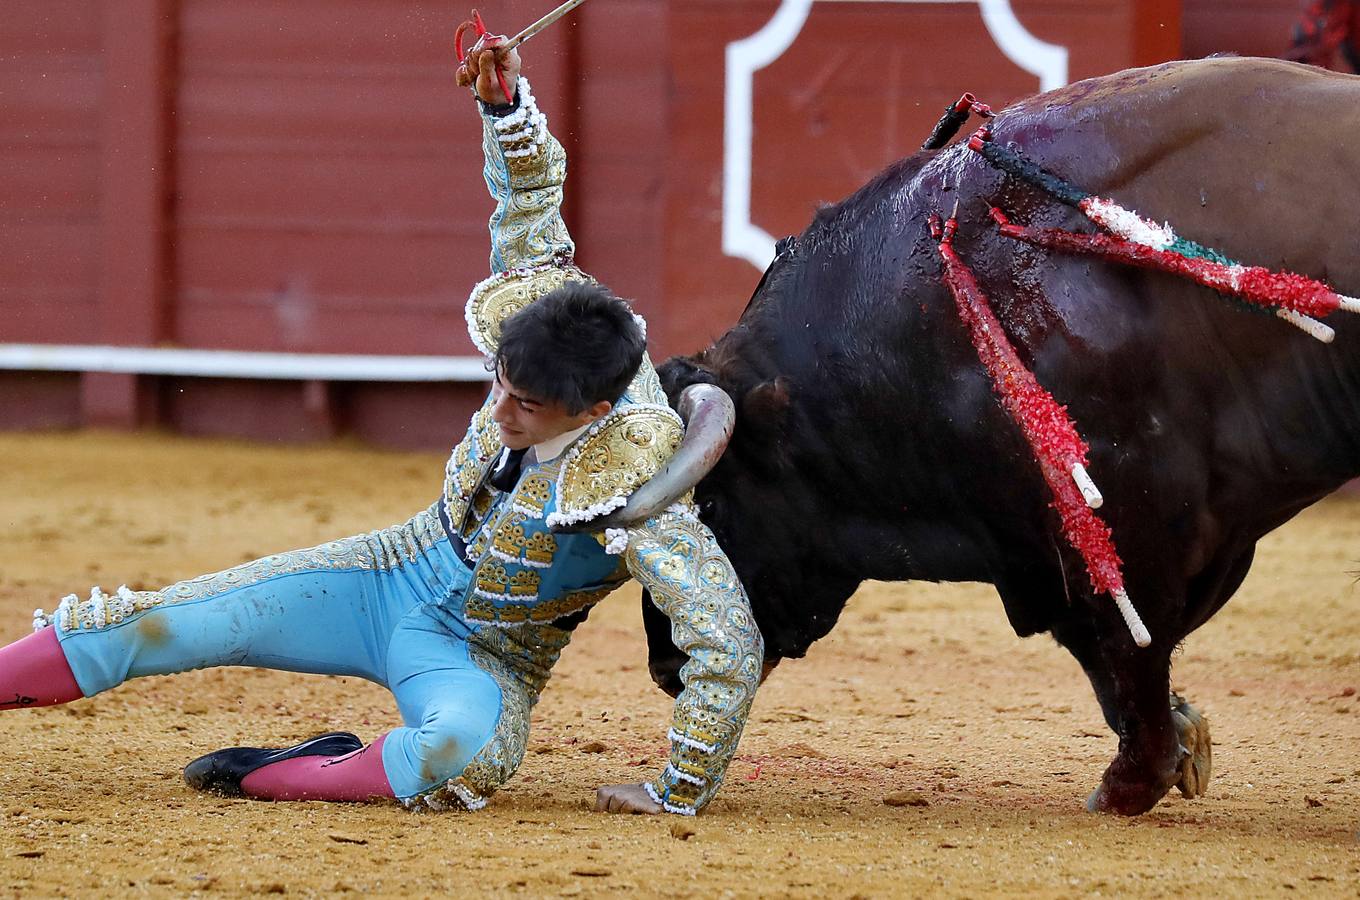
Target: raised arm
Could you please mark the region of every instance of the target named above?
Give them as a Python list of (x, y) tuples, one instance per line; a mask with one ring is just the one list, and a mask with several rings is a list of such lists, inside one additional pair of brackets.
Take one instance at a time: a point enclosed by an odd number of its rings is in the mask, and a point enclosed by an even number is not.
[(759, 682), (763, 658), (763, 642), (741, 583), (712, 533), (698, 518), (691, 505), (675, 506), (642, 525), (629, 529), (626, 560), (631, 573), (645, 586), (657, 607), (670, 619), (673, 643), (690, 658), (679, 673), (684, 686), (676, 701), (669, 736), (672, 746), (669, 763), (659, 777), (644, 786), (649, 796), (668, 812), (691, 815), (704, 806), (717, 791), (736, 748)]
[[(548, 130), (546, 118), (538, 109), (528, 80), (518, 75), (520, 65), (517, 51), (498, 54), (494, 47), (470, 53), (466, 65), (459, 71), (459, 83), (473, 86), (482, 112), (484, 131), (485, 181), (497, 206), (490, 220), (491, 250), (490, 264), (493, 274), (517, 268), (533, 268), (572, 258), (575, 246), (560, 215), (567, 162), (562, 147)], [(515, 96), (507, 104), (494, 72), (498, 64)]]

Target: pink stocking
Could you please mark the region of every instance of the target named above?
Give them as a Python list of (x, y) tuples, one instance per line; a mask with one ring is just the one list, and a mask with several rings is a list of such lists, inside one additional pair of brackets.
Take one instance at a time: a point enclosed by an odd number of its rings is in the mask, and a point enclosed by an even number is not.
[(58, 641), (55, 627), (47, 627), (0, 649), (0, 710), (53, 705), (67, 702), (84, 697), (77, 683)]
[(382, 762), (382, 746), (385, 739), (384, 735), (365, 748), (337, 757), (307, 756), (284, 760), (264, 766), (246, 776), (241, 782), (241, 790), (250, 797), (272, 800), (320, 800), (361, 802), (377, 797), (391, 798), (395, 795), (387, 779)]

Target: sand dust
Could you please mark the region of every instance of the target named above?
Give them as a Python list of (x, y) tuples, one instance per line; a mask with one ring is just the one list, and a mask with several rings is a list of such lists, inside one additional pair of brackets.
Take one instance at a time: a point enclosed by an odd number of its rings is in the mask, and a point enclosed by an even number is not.
[[(1212, 720), (1216, 771), (1208, 798), (1190, 803), (1174, 795), (1136, 821), (1096, 817), (1081, 808), (1116, 747), (1076, 662), (1046, 637), (1020, 641), (1010, 631), (989, 586), (868, 585), (852, 600), (839, 628), (804, 660), (784, 663), (759, 694), (739, 755), (716, 802), (699, 818), (610, 816), (589, 811), (596, 785), (648, 778), (663, 763), (670, 701), (649, 683), (635, 589), (610, 597), (582, 627), (537, 708), (531, 748), (518, 776), (479, 814), (412, 814), (392, 805), (273, 804), (196, 795), (180, 780), (181, 765), (203, 752), (240, 743), (283, 744), (329, 729), (350, 729), (369, 740), (399, 722), (386, 691), (361, 681), (229, 668), (140, 681), (67, 707), (0, 714), (0, 886), (6, 895), (367, 894), (425, 896), (457, 894), (747, 896), (1195, 895), (1354, 894), (1360, 887), (1360, 621), (1354, 574), (1360, 554), (1360, 501), (1327, 500), (1264, 542), (1251, 578), (1226, 610), (1187, 642), (1173, 680)], [(153, 587), (264, 555), (402, 521), (437, 496), (443, 461), (438, 456), (382, 453), (347, 446), (276, 448), (165, 437), (82, 435), (0, 436), (0, 639), (27, 634), (31, 610), (91, 585)]]

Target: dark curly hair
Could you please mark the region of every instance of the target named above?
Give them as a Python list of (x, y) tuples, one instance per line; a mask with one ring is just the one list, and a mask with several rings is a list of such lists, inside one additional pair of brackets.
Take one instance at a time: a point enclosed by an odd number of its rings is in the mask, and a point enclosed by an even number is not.
[(502, 328), (499, 346), (489, 366), (491, 371), (502, 373), (514, 386), (538, 399), (562, 404), (568, 414), (576, 415), (601, 401), (617, 401), (637, 373), (645, 352), (645, 336), (627, 304), (599, 285), (573, 281), (553, 290), (506, 320)]

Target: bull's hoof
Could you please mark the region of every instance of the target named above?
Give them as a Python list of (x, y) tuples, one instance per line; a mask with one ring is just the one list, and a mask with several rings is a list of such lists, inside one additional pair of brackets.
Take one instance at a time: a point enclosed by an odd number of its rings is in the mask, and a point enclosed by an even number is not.
[(1179, 695), (1172, 693), (1171, 698), (1172, 716), (1183, 751), (1179, 766), (1180, 778), (1176, 785), (1185, 798), (1194, 799), (1205, 795), (1212, 773), (1212, 745), (1208, 720)]
[(1146, 786), (1131, 786), (1109, 785), (1110, 778), (1108, 774), (1101, 784), (1088, 797), (1085, 805), (1087, 810), (1091, 812), (1127, 816), (1135, 816), (1143, 814), (1153, 808), (1169, 788), (1148, 790)]
[(1164, 765), (1149, 767), (1136, 766), (1123, 756), (1116, 757), (1104, 774), (1100, 786), (1087, 798), (1086, 807), (1089, 811), (1129, 816), (1141, 815), (1151, 809), (1174, 785), (1185, 797), (1193, 799), (1205, 795), (1212, 771), (1212, 748), (1208, 721), (1192, 706), (1176, 693), (1170, 694), (1171, 720), (1175, 728), (1178, 745), (1164, 756)]

